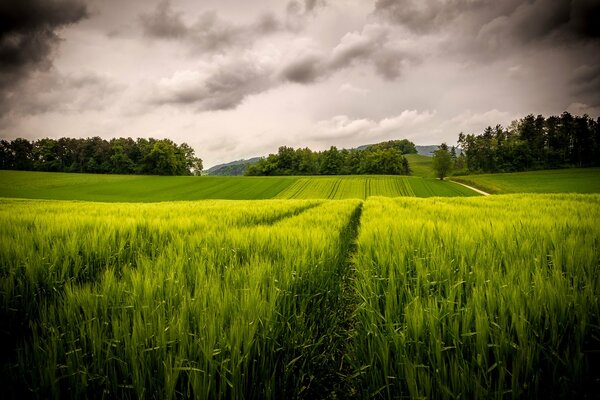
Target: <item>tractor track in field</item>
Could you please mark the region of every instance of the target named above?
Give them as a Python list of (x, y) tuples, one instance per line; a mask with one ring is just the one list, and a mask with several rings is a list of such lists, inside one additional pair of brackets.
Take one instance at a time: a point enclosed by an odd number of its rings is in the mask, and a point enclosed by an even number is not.
[(465, 184), (457, 181), (451, 180), (447, 180), (450, 182), (452, 182), (461, 185), (474, 191), (485, 196), (490, 196), (491, 194), (476, 188)]
[(357, 240), (359, 232), (363, 206), (364, 202), (362, 200), (355, 210), (347, 226), (344, 230), (343, 253), (339, 269), (341, 292), (337, 309), (331, 311), (338, 313), (340, 323), (335, 333), (336, 345), (331, 348), (332, 353), (332, 375), (327, 380), (331, 389), (328, 393), (323, 393), (323, 399), (350, 399), (357, 398), (358, 391), (354, 368), (356, 364), (353, 359), (353, 353), (350, 348), (354, 336), (355, 318), (355, 312), (359, 302), (359, 298), (354, 283), (356, 272), (354, 265), (354, 255), (357, 250)]

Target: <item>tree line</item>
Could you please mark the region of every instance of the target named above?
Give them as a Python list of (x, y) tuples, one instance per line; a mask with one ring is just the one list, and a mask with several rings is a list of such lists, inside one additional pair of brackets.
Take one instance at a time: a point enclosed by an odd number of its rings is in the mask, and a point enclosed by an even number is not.
[(403, 154), (417, 153), (414, 143), (404, 139), (385, 142), (368, 146), (364, 149), (338, 150), (334, 145), (327, 150), (321, 151), (313, 151), (308, 148), (295, 148), (284, 146), (280, 147), (277, 154), (272, 154), (247, 167), (246, 175), (255, 176), (292, 175), (346, 175), (375, 174), (408, 175), (410, 171), (409, 163)]
[(550, 169), (570, 167), (585, 167), (600, 166), (600, 118), (595, 120), (586, 115), (574, 116), (567, 111), (558, 116), (551, 116), (546, 118), (541, 115), (535, 116), (529, 115), (513, 123), (506, 129), (500, 125), (486, 128), (481, 135), (459, 133), (458, 145), (463, 149), (464, 156), (452, 156), (454, 170), (458, 173), (484, 172), (489, 173), (522, 171), (540, 169)]
[(169, 139), (117, 138), (108, 141), (99, 137), (81, 139), (69, 138), (52, 139), (48, 138), (31, 141), (21, 138), (10, 141), (0, 139), (0, 169), (38, 171), (116, 174), (179, 175), (189, 175), (202, 170), (202, 160), (196, 157), (192, 148), (185, 143), (178, 145)]

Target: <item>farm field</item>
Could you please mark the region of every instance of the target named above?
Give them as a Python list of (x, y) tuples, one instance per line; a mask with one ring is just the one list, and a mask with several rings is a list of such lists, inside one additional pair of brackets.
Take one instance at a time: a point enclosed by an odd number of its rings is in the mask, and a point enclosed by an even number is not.
[(0, 197), (10, 197), (67, 200), (81, 200), (115, 202), (147, 202), (189, 200), (214, 199), (249, 200), (272, 198), (295, 181), (293, 177), (212, 177), (113, 175), (12, 171), (0, 171)]
[(379, 196), (396, 197), (400, 196), (421, 197), (444, 196), (479, 196), (474, 191), (451, 182), (415, 177), (387, 176), (353, 176), (351, 177), (317, 177), (299, 178), (291, 185), (276, 196), (276, 198), (287, 199), (339, 199), (356, 198), (365, 199), (371, 196)]
[(599, 243), (600, 195), (511, 195), (471, 199), (434, 199), (430, 200), (373, 198), (364, 203), (355, 261), (357, 293), (360, 298), (353, 351), (358, 368), (364, 368), (360, 398), (581, 398), (599, 393), (600, 305)]
[(452, 177), (449, 179), (475, 187), (489, 193), (497, 194), (504, 193), (600, 193), (600, 168), (579, 168), (575, 169), (566, 169), (522, 172), (474, 175)]
[(0, 199), (0, 278), (2, 383), (12, 397), (67, 398), (97, 397), (138, 398), (433, 398), (580, 397), (598, 392), (600, 335), (600, 227), (600, 195), (538, 194), (464, 198), (401, 198), (371, 197), (366, 200), (289, 200), (233, 201), (217, 200), (153, 203), (106, 203)]
[(392, 196), (415, 196), (419, 197), (442, 196), (473, 196), (478, 194), (457, 184), (416, 177), (386, 176), (301, 177), (220, 177), (216, 176), (192, 177), (139, 176), (131, 175), (105, 175), (11, 171), (0, 171), (0, 197), (117, 202), (148, 202), (215, 199), (238, 200), (249, 200), (279, 198), (316, 198), (320, 199), (365, 198), (369, 195)]
[(360, 208), (359, 200), (332, 202), (297, 201), (169, 203), (153, 204), (115, 204), (4, 200), (0, 209), (0, 239), (2, 342), (4, 388), (11, 388), (19, 394), (43, 398), (109, 397), (113, 398), (182, 397), (209, 398), (291, 398), (324, 390), (334, 390), (341, 344), (342, 294), (346, 264), (344, 259)]

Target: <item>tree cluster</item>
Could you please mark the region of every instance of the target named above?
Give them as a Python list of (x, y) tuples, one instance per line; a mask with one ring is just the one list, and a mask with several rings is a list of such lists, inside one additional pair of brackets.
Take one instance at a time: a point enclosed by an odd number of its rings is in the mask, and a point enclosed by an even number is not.
[(465, 155), (464, 160), (456, 160), (465, 164), (455, 167), (456, 171), (462, 169), (466, 172), (506, 172), (569, 167), (587, 167), (600, 165), (600, 119), (594, 120), (587, 116), (574, 116), (567, 112), (557, 116), (546, 117), (529, 115), (512, 123), (507, 130), (498, 124), (495, 128), (488, 127), (479, 135), (460, 133), (458, 142)]
[(246, 175), (259, 175), (263, 176), (282, 175), (345, 175), (376, 174), (407, 175), (411, 172), (407, 159), (403, 156), (404, 152), (416, 153), (415, 145), (407, 140), (400, 140), (381, 143), (369, 146), (363, 150), (355, 149), (349, 150), (345, 149), (339, 150), (334, 146), (327, 150), (319, 152), (304, 148), (295, 149), (285, 146), (280, 147), (277, 154), (271, 154), (267, 157), (260, 160), (255, 164), (249, 165), (246, 171)]
[(65, 138), (56, 139), (46, 138), (30, 142), (26, 139), (20, 138), (10, 141), (0, 139), (0, 169), (61, 172), (121, 174), (174, 175), (190, 175), (194, 173), (199, 173), (202, 169), (202, 160), (194, 156), (194, 150), (185, 143), (178, 145), (168, 139), (159, 140), (139, 138), (135, 141), (131, 138), (116, 138), (109, 141), (96, 137), (83, 139)]

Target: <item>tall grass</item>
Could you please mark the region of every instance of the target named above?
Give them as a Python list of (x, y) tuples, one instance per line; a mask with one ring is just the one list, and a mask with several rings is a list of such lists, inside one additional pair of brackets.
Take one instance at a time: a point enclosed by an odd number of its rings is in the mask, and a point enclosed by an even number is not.
[(600, 195), (510, 195), (481, 198), (375, 198), (337, 201), (315, 200), (216, 201), (140, 204), (13, 200), (0, 200), (0, 345), (3, 394), (9, 398), (208, 398), (213, 399), (326, 398), (499, 398), (591, 397), (600, 391), (600, 346)]
[(323, 386), (322, 376), (314, 376), (319, 367), (327, 370), (332, 361), (324, 348), (337, 345), (332, 338), (337, 329), (336, 309), (340, 300), (340, 277), (344, 265), (341, 259), (359, 202), (355, 201), (334, 202), (296, 201), (171, 203), (139, 205), (56, 202), (4, 201), (0, 209), (0, 305), (7, 328), (3, 333), (4, 370), (12, 396), (32, 395), (43, 398), (117, 397), (122, 398), (292, 398), (314, 392)]
[(357, 310), (357, 332), (354, 344), (358, 369), (363, 369), (361, 397), (398, 398), (518, 398), (577, 397), (598, 394), (598, 351), (600, 347), (599, 306), (600, 276), (600, 196), (554, 195), (520, 196), (514, 195), (490, 198), (425, 200), (405, 198), (394, 199), (376, 198), (365, 203), (355, 262), (357, 270), (356, 287), (362, 301)]

